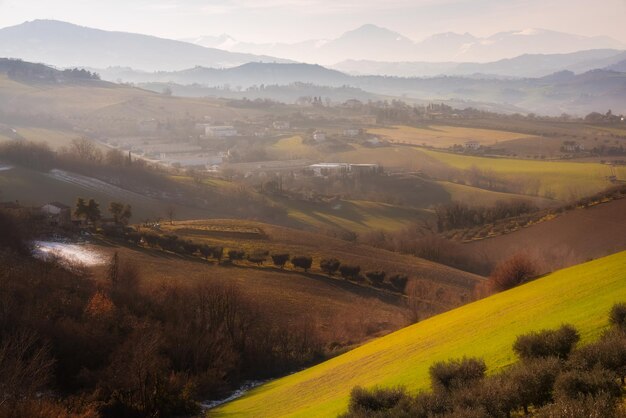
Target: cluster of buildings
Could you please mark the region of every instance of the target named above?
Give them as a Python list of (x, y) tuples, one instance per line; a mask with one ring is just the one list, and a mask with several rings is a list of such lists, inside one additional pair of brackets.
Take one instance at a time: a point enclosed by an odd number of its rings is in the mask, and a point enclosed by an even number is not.
[(307, 166), (307, 168), (312, 172), (314, 176), (321, 177), (325, 177), (333, 175), (340, 175), (345, 174), (360, 175), (375, 174), (380, 172), (380, 166), (377, 164), (362, 164), (340, 163), (318, 163)]

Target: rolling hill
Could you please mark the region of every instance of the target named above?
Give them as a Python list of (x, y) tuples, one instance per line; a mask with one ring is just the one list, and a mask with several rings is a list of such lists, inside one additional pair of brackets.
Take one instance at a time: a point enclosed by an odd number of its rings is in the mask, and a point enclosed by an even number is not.
[[(151, 83), (155, 82), (192, 85), (199, 84), (198, 89), (205, 87), (240, 86), (243, 91), (235, 92), (235, 97), (243, 95), (249, 98), (267, 97), (267, 93), (258, 86), (289, 85), (297, 82), (329, 87), (353, 87), (372, 94), (424, 101), (438, 101), (459, 100), (466, 101), (465, 106), (478, 107), (482, 104), (495, 104), (500, 113), (531, 112), (553, 116), (559, 116), (564, 113), (582, 116), (599, 109), (612, 109), (614, 113), (621, 113), (626, 111), (623, 99), (626, 73), (602, 69), (596, 69), (579, 74), (569, 71), (562, 71), (542, 77), (518, 79), (460, 76), (440, 76), (425, 78), (414, 77), (408, 78), (371, 75), (353, 76), (317, 65), (306, 64), (250, 63), (238, 67), (217, 69), (213, 68), (194, 68), (181, 71), (149, 73), (129, 70), (101, 71), (104, 78), (113, 81), (123, 76), (122, 80), (138, 83)], [(229, 97), (230, 91), (224, 89), (213, 93), (214, 96)], [(180, 94), (192, 94), (179, 89)]]
[[(140, 268), (143, 286), (154, 289), (167, 285), (191, 286), (208, 281), (233, 284), (253, 300), (270, 308), (277, 321), (294, 321), (307, 318), (328, 337), (328, 343), (334, 342), (342, 346), (349, 345), (396, 330), (407, 324), (409, 313), (403, 295), (328, 276), (319, 269), (320, 258), (335, 257), (346, 263), (360, 265), (364, 271), (377, 270), (406, 274), (440, 292), (424, 299), (419, 315), (428, 316), (459, 306), (467, 301), (476, 285), (484, 281), (482, 277), (425, 260), (348, 242), (323, 235), (259, 222), (227, 219), (206, 220), (166, 222), (161, 223), (162, 234), (173, 234), (200, 244), (219, 245), (227, 251), (231, 249), (243, 250), (249, 253), (265, 250), (273, 254), (286, 252), (292, 255), (308, 255), (314, 259), (312, 268), (306, 273), (288, 266), (284, 269), (273, 266), (270, 259), (262, 267), (242, 260), (230, 265), (217, 266), (214, 260), (206, 261), (199, 257), (186, 257), (145, 247), (130, 246), (114, 241), (96, 241), (88, 247), (108, 260), (116, 251), (123, 260), (128, 260)], [(106, 265), (95, 272), (106, 275)]]
[(234, 66), (253, 61), (278, 62), (289, 62), (278, 58), (225, 51), (178, 41), (131, 33), (105, 31), (52, 20), (35, 20), (15, 26), (0, 29), (0, 56), (23, 59), (28, 61), (41, 62), (61, 67), (88, 66), (102, 68), (113, 66), (128, 66), (145, 70), (169, 70), (182, 69), (200, 65), (222, 67)]
[(516, 336), (534, 330), (557, 327), (565, 322), (574, 325), (581, 333), (583, 343), (595, 339), (608, 324), (608, 312), (613, 304), (626, 299), (626, 251), (559, 271), (524, 285), (431, 318), (376, 340), (319, 365), (260, 386), (239, 399), (211, 411), (209, 416), (219, 417), (242, 416), (280, 416), (301, 417), (334, 416), (346, 410), (350, 390), (357, 384), (366, 387), (404, 385), (411, 390), (429, 389), (428, 368), (433, 362), (466, 356), (483, 357), (492, 372), (514, 363), (515, 357), (511, 348)]

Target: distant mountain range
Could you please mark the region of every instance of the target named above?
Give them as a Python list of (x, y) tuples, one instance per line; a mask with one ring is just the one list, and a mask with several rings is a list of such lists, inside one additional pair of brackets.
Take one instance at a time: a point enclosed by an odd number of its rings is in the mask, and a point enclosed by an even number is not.
[(344, 34), (337, 39), (325, 40), (312, 40), (290, 44), (286, 43), (258, 44), (239, 41), (228, 35), (189, 38), (185, 41), (213, 48), (225, 49), (231, 51), (278, 56), (302, 62), (330, 65), (350, 59), (357, 60), (403, 62), (411, 61), (426, 62), (487, 62), (510, 58), (525, 54), (560, 54), (593, 49), (626, 49), (625, 44), (611, 38), (602, 36), (588, 37), (541, 29), (530, 29), (502, 32), (483, 38), (474, 36), (468, 33), (460, 34), (452, 32), (437, 34), (416, 42), (396, 32), (371, 24), (367, 24)]
[(215, 67), (231, 67), (250, 62), (290, 62), (279, 58), (226, 51), (178, 41), (131, 33), (105, 31), (52, 20), (36, 20), (15, 26), (0, 29), (0, 56), (10, 58), (19, 58), (27, 61), (40, 62), (60, 67), (86, 66), (100, 68), (112, 66), (125, 66), (145, 70), (179, 70), (199, 65)]
[[(306, 83), (316, 86), (340, 88), (350, 87), (380, 96), (404, 98), (408, 100), (457, 102), (482, 103), (498, 104), (501, 108), (550, 115), (570, 114), (583, 115), (593, 111), (605, 111), (609, 108), (618, 113), (626, 113), (626, 74), (605, 69), (594, 70), (579, 74), (569, 71), (561, 71), (545, 77), (512, 79), (482, 78), (478, 77), (444, 76), (425, 78), (412, 78), (377, 76), (353, 76), (317, 65), (296, 64), (249, 63), (235, 68), (217, 69), (198, 67), (184, 71), (148, 73), (134, 71), (130, 69), (111, 69), (100, 71), (101, 76), (108, 80), (120, 80), (137, 83), (157, 83), (162, 90), (168, 83), (177, 85), (176, 91), (186, 95), (201, 96), (203, 92), (209, 95), (221, 95), (219, 91), (208, 92), (205, 88), (225, 88), (238, 92), (250, 89), (237, 96), (271, 98), (267, 91), (269, 86), (285, 86), (295, 83)], [(189, 88), (180, 89), (183, 85)]]
[(581, 73), (596, 69), (606, 68), (611, 70), (620, 71), (626, 63), (626, 51), (610, 49), (598, 49), (564, 54), (525, 54), (514, 58), (485, 63), (469, 63), (441, 62), (437, 63), (423, 62), (390, 62), (359, 60), (347, 60), (330, 67), (354, 75), (382, 75), (406, 77), (426, 77), (443, 75), (485, 77), (516, 77), (520, 78), (529, 77), (542, 77), (560, 71), (566, 70)]

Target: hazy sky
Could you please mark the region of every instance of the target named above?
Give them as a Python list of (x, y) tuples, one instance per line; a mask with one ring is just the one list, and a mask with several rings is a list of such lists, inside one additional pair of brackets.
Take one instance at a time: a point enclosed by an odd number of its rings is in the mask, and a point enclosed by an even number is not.
[(315, 38), (332, 38), (366, 23), (373, 23), (399, 32), (417, 41), (435, 32), (468, 32), (482, 37), (500, 31), (530, 28), (542, 28), (586, 35), (607, 35), (626, 43), (626, 0), (203, 0), (0, 0), (0, 28), (35, 19), (55, 19), (110, 30), (137, 32), (172, 38), (178, 38), (227, 33), (240, 40), (259, 42), (291, 42)]

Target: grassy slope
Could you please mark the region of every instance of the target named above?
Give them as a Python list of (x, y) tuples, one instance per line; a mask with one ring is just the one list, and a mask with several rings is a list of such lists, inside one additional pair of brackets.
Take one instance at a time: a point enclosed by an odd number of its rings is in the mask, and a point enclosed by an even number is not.
[(412, 390), (428, 388), (428, 368), (433, 362), (466, 355), (484, 357), (491, 372), (516, 361), (511, 347), (517, 335), (533, 330), (556, 327), (565, 322), (573, 324), (582, 332), (583, 342), (595, 338), (607, 324), (607, 313), (613, 303), (626, 299), (626, 251), (605, 258), (562, 270), (528, 284), (434, 317), (374, 341), (324, 363), (259, 387), (244, 397), (211, 412), (219, 417), (245, 416), (334, 416), (346, 409), (350, 389), (356, 385), (405, 385)]
[[(515, 181), (521, 180), (527, 182), (527, 189), (524, 194), (548, 196), (561, 200), (577, 198), (600, 191), (612, 184), (606, 179), (611, 173), (610, 168), (604, 164), (503, 158), (487, 158), (427, 150), (422, 148), (403, 146), (393, 146), (374, 148), (363, 147), (357, 144), (351, 144), (352, 150), (330, 154), (322, 159), (332, 162), (365, 163), (377, 163), (388, 169), (422, 170), (426, 172), (440, 172), (447, 167), (464, 170), (474, 167), (487, 171), (491, 171), (499, 177)], [(274, 158), (296, 157), (321, 160), (318, 149), (310, 145), (304, 145), (297, 136), (280, 141), (269, 149)], [(626, 179), (626, 168), (616, 167), (616, 173), (619, 179)], [(488, 140), (488, 136), (477, 139)]]
[[(9, 170), (0, 171), (0, 200), (7, 201), (19, 200), (25, 205), (39, 206), (52, 201), (58, 201), (72, 206), (78, 197), (93, 198), (100, 203), (100, 208), (103, 216), (108, 217), (107, 207), (110, 202), (121, 200), (132, 205), (133, 211), (133, 220), (138, 222), (147, 218), (165, 217), (169, 203), (121, 190), (119, 195), (115, 192), (115, 188), (105, 191), (90, 188), (62, 181), (48, 176), (44, 173), (21, 167), (15, 167)], [(203, 210), (175, 205), (176, 218), (196, 218), (208, 216)]]
[[(554, 193), (557, 199), (567, 199), (573, 196), (581, 197), (601, 190), (611, 185), (606, 177), (611, 174), (608, 166), (602, 164), (588, 163), (524, 160), (501, 158), (490, 158), (469, 156), (425, 150), (423, 152), (433, 158), (454, 168), (461, 169), (468, 169), (474, 167), (484, 170), (489, 170), (508, 178), (515, 179), (540, 180), (539, 195), (544, 195), (548, 192)], [(618, 167), (616, 170), (618, 178), (626, 178), (626, 168)]]

